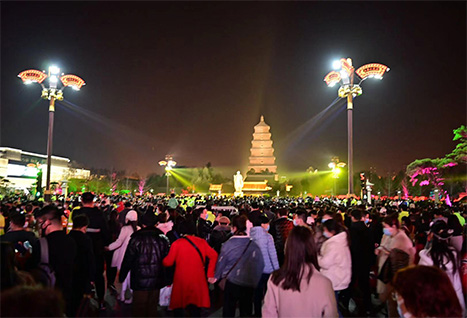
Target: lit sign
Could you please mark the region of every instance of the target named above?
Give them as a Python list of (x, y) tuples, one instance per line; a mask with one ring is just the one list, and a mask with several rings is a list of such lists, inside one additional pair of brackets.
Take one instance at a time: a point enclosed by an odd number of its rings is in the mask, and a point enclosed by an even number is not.
[(385, 72), (389, 71), (388, 67), (382, 64), (376, 63), (371, 63), (363, 66), (356, 70), (356, 72), (361, 79), (363, 80), (369, 77), (372, 77), (382, 79), (383, 76)]
[(38, 170), (36, 167), (26, 166), (14, 164), (8, 164), (7, 169), (7, 175), (9, 176), (30, 177), (36, 177), (38, 172)]
[(77, 90), (78, 90), (85, 84), (84, 80), (79, 77), (75, 75), (65, 75), (60, 78), (60, 79), (63, 84), (65, 87), (69, 86)]
[(30, 69), (31, 70), (26, 70), (17, 75), (20, 77), (24, 83), (34, 83), (32, 82), (42, 83), (47, 77), (47, 75), (43, 72), (38, 70)]
[(328, 86), (332, 87), (333, 86), (341, 80), (341, 76), (338, 72), (334, 71), (332, 71), (326, 75), (324, 79), (324, 80)]
[(352, 64), (350, 59), (346, 59), (342, 58), (341, 61), (341, 63), (342, 69), (346, 71), (349, 76), (351, 75), (353, 68)]

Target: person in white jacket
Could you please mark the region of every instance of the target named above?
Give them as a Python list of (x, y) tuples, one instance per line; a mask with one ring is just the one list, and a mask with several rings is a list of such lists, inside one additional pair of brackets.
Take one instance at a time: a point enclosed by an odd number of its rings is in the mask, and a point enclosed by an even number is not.
[[(118, 237), (116, 241), (110, 244), (107, 249), (111, 251), (115, 250), (112, 260), (111, 266), (116, 267), (119, 271), (129, 242), (132, 234), (141, 228), (137, 224), (138, 213), (134, 210), (132, 210), (127, 213), (125, 218), (126, 224), (122, 228)], [(122, 284), (122, 289), (120, 295), (120, 299), (126, 303), (130, 303), (133, 301), (130, 299), (125, 302), (125, 293), (128, 287), (131, 291), (130, 286), (130, 272)]]
[(419, 265), (435, 266), (441, 269), (448, 275), (456, 293), (463, 311), (465, 312), (465, 303), (463, 295), (462, 286), (460, 275), (460, 264), (457, 252), (454, 247), (449, 245), (449, 239), (451, 238), (453, 231), (449, 229), (447, 224), (441, 220), (435, 222), (431, 227), (428, 239), (431, 243), (431, 248), (421, 250), (419, 254), (420, 258)]
[[(351, 282), (352, 270), (352, 266), (348, 235), (343, 226), (331, 219), (323, 223), (323, 234), (327, 239), (322, 246), (318, 257), (318, 261), (320, 268), (320, 272), (325, 276), (331, 280), (336, 299), (337, 305), (339, 300), (339, 292), (347, 288)], [(343, 317), (340, 311), (338, 311), (339, 317)]]

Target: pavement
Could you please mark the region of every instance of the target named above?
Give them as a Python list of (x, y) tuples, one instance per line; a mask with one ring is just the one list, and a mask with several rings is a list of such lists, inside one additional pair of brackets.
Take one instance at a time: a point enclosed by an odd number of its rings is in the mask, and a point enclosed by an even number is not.
[[(97, 314), (98, 317), (132, 317), (132, 304), (127, 304), (119, 300), (119, 294), (121, 291), (121, 285), (116, 278), (116, 293), (107, 288), (105, 299), (106, 306), (105, 310), (100, 310)], [(222, 317), (223, 292), (216, 287), (210, 284), (211, 308), (202, 310), (202, 317)], [(372, 293), (372, 303), (376, 313), (373, 317), (382, 318), (387, 317), (387, 313), (384, 305)], [(158, 306), (158, 317), (174, 317), (173, 312), (166, 307), (162, 307), (155, 303), (154, 305)], [(346, 312), (342, 310), (344, 317), (360, 317), (356, 314), (355, 307), (355, 303), (350, 299), (349, 310)], [(237, 318), (239, 315), (238, 308), (237, 310)]]

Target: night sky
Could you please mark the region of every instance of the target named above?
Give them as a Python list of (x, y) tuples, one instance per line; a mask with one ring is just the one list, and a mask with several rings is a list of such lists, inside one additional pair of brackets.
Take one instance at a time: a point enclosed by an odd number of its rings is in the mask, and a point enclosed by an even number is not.
[(1, 145), (46, 154), (48, 111), (47, 102), (40, 99), (40, 85), (24, 86), (16, 74), (30, 68), (45, 70), (53, 62), (65, 73), (77, 74), (87, 82), (81, 91), (65, 90), (65, 102), (58, 103), (55, 119), (54, 155), (69, 157), (87, 167), (123, 169), (142, 174), (163, 171), (157, 164), (169, 152), (178, 163), (187, 166), (199, 166), (211, 162), (214, 167), (246, 171), (253, 129), (262, 113), (271, 128), (279, 172), (303, 171), (310, 166), (325, 170), (332, 156), (347, 157), (347, 119), (344, 100), (323, 111), (337, 98), (337, 87), (328, 88), (322, 78), (332, 69), (332, 60), (351, 56), (356, 67), (373, 62), (383, 63), (391, 68), (382, 81), (368, 79), (362, 83), (363, 93), (354, 103), (354, 171), (375, 167), (379, 173), (401, 170), (414, 159), (443, 156), (455, 147), (452, 130), (466, 123), (466, 2), (119, 2), (1, 2)]

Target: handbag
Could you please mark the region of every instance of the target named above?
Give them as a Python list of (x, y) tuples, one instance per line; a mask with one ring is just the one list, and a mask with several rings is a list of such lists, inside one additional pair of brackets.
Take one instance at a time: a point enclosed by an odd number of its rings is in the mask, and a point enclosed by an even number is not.
[(386, 284), (392, 280), (392, 275), (391, 258), (388, 256), (382, 267), (378, 274), (378, 276), (377, 278), (383, 282), (385, 284)]
[(99, 305), (96, 299), (95, 299), (90, 295), (84, 295), (81, 301), (76, 314), (76, 317), (98, 317)]
[(218, 284), (218, 285), (221, 290), (225, 290), (225, 286), (227, 281), (227, 277), (236, 266), (238, 264), (242, 257), (244, 255), (252, 241), (250, 238), (249, 242), (241, 255), (235, 263), (223, 278), (221, 278)]
[(159, 301), (159, 305), (162, 307), (168, 307), (170, 304), (172, 289), (172, 285), (170, 285), (160, 289)]

